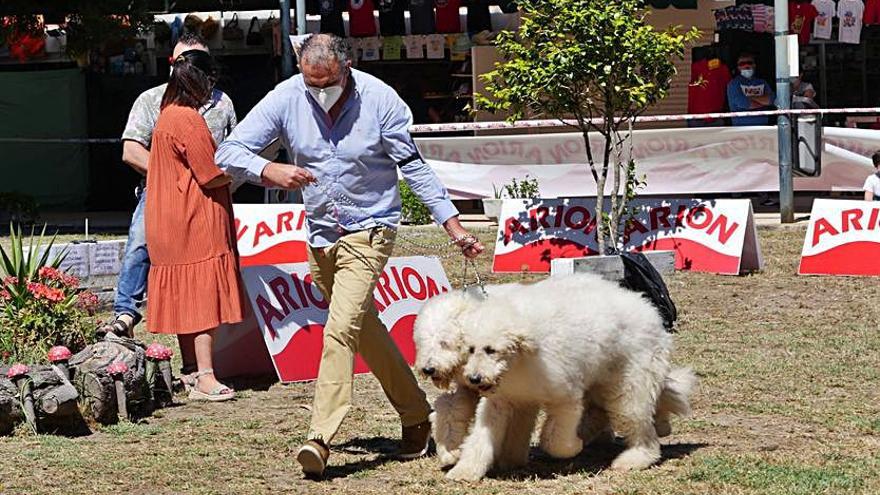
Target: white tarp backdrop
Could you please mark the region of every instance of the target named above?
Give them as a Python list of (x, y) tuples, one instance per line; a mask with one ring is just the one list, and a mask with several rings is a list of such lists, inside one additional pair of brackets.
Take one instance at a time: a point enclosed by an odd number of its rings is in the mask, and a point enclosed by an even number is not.
[[(693, 128), (634, 131), (632, 146), (638, 174), (647, 176), (647, 186), (639, 193), (654, 195), (698, 195), (708, 193), (778, 191), (777, 128), (767, 127)], [(423, 155), (455, 199), (472, 199), (493, 196), (493, 184), (500, 186), (513, 178), (520, 179), (527, 174), (539, 180), (541, 198), (595, 195), (596, 186), (587, 166), (585, 148), (580, 133), (557, 133), (496, 136), (415, 139)], [(795, 177), (795, 189), (801, 191), (836, 191), (861, 190), (864, 180), (873, 170), (870, 155), (880, 148), (880, 132), (872, 130), (825, 127), (822, 174), (815, 178)], [(590, 142), (597, 157), (603, 145), (602, 137), (595, 133)]]

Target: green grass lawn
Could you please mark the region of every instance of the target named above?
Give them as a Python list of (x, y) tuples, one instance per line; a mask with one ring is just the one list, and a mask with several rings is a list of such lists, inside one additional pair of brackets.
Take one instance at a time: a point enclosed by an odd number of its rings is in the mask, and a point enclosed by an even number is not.
[[(879, 281), (871, 278), (796, 276), (804, 229), (768, 229), (758, 231), (767, 266), (762, 273), (738, 277), (679, 272), (667, 280), (680, 313), (674, 362), (693, 366), (702, 379), (691, 418), (673, 422), (674, 434), (664, 440), (663, 463), (645, 472), (622, 474), (605, 470), (619, 449), (612, 446), (589, 449), (571, 461), (552, 461), (535, 448), (529, 467), (472, 485), (447, 482), (433, 457), (403, 464), (383, 458), (399, 436), (399, 425), (377, 382), (371, 376), (358, 377), (353, 409), (334, 444), (326, 482), (303, 481), (292, 454), (305, 436), (311, 404), (312, 384), (258, 384), (242, 391), (237, 402), (221, 404), (181, 403), (139, 423), (96, 428), (90, 436), (75, 438), (20, 433), (0, 440), (0, 493), (28, 494), (45, 493), (339, 493), (646, 494), (747, 494), (751, 495), (880, 494), (880, 336)], [(408, 229), (401, 233), (427, 243), (443, 240), (439, 230)], [(450, 280), (460, 286), (461, 262), (444, 260)], [(532, 276), (486, 274), (491, 282), (537, 278)], [(479, 232), (491, 250), (493, 231)], [(490, 257), (481, 259), (481, 272), (488, 273)], [(399, 255), (418, 254), (400, 243)], [(422, 385), (432, 397), (437, 393), (428, 382)]]

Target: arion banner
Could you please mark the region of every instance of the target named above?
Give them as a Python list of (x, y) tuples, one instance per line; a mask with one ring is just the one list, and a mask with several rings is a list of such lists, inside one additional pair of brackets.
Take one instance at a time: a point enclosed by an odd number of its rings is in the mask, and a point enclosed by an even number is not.
[[(312, 281), (307, 262), (244, 268), (243, 273), (249, 297), (277, 373), (282, 382), (316, 379), (322, 350), (323, 327), (327, 319), (328, 304)], [(416, 355), (412, 338), (413, 325), (419, 310), (429, 298), (450, 290), (450, 284), (438, 259), (425, 257), (403, 257), (390, 259), (374, 291), (375, 303), (379, 315), (407, 362), (412, 364)], [(355, 374), (369, 371), (365, 362), (358, 356), (355, 363)]]
[[(304, 206), (295, 204), (236, 204), (234, 208), (235, 228), (241, 268), (303, 262), (307, 260), (307, 231)], [(275, 369), (262, 337), (262, 331), (254, 314), (251, 310), (245, 320), (238, 324), (221, 326), (215, 337), (214, 366), (219, 377), (274, 374)]]
[(813, 205), (803, 247), (798, 274), (880, 276), (880, 203), (850, 200), (815, 199)]
[[(647, 184), (640, 194), (666, 198), (675, 195), (697, 196), (723, 192), (779, 191), (779, 177), (776, 126), (694, 128), (635, 130), (632, 141), (632, 156), (636, 162), (638, 175), (646, 174)], [(586, 164), (587, 156), (582, 136), (577, 133), (553, 133), (480, 136), (472, 137), (428, 137), (415, 139), (420, 151), (455, 199), (492, 198), (494, 185), (499, 188), (513, 178), (520, 179), (528, 174), (539, 181), (541, 196), (545, 198), (559, 198), (596, 195), (596, 184)], [(865, 177), (874, 172), (870, 156), (880, 147), (880, 134), (876, 130), (825, 127), (823, 131), (822, 174), (818, 177), (795, 177), (794, 184), (796, 191), (860, 191)], [(601, 157), (604, 142), (598, 133), (593, 133), (590, 144), (595, 156)]]
[[(623, 233), (626, 250), (675, 250), (676, 269), (726, 274), (736, 274), (761, 268), (763, 262), (757, 237), (751, 202), (746, 199), (712, 200), (688, 199), (637, 199), (630, 204), (635, 213)], [(596, 203), (592, 198), (571, 199), (516, 199), (504, 201), (498, 227), (493, 266), (494, 272), (549, 272), (551, 259), (580, 257), (597, 254), (596, 221), (592, 214)]]

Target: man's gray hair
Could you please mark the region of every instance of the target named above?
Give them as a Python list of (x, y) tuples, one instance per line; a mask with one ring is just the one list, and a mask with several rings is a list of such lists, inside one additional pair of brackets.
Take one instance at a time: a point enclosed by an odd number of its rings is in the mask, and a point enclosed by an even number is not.
[(299, 60), (300, 64), (316, 65), (330, 65), (337, 62), (343, 68), (351, 59), (349, 43), (344, 39), (334, 34), (321, 34), (315, 34), (309, 37), (302, 43)]

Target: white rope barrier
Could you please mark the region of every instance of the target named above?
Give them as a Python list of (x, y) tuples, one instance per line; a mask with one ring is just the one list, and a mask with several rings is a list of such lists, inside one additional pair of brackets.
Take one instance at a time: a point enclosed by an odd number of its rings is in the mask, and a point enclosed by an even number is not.
[[(880, 114), (880, 107), (860, 107), (856, 108), (793, 109), (714, 113), (640, 116), (634, 119), (633, 123), (660, 122), (669, 122), (737, 117), (795, 115), (854, 114)], [(489, 130), (568, 127), (578, 124), (576, 120), (567, 119), (545, 119), (541, 120), (523, 120), (514, 122), (500, 121), (429, 124), (411, 125), (410, 132), (416, 134), (429, 134)], [(115, 144), (121, 142), (121, 138), (46, 138), (0, 137), (0, 143), (78, 144)], [(604, 120), (596, 118), (588, 121), (593, 124), (600, 124)]]

